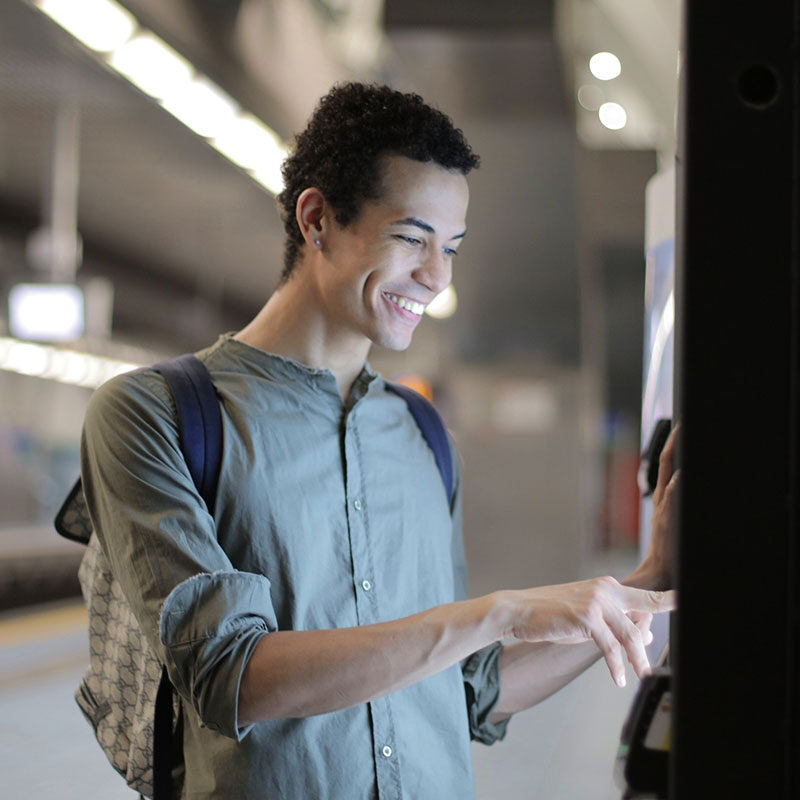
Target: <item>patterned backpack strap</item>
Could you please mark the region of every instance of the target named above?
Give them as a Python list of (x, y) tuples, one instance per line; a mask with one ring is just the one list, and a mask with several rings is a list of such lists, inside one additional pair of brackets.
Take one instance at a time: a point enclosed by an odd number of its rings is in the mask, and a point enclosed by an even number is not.
[(444, 424), (437, 410), (429, 401), (417, 392), (402, 384), (391, 383), (386, 381), (386, 389), (401, 397), (406, 403), (426, 441), (433, 453), (451, 508), (453, 502), (455, 489), (452, 456), (449, 442)]

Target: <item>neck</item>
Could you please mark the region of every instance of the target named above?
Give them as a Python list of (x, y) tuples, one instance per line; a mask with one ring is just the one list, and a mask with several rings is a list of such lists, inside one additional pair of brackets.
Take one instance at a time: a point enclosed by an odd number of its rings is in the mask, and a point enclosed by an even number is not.
[(354, 382), (363, 369), (371, 343), (364, 335), (337, 329), (325, 314), (312, 282), (308, 280), (306, 271), (300, 271), (279, 287), (252, 321), (234, 337), (268, 352), (290, 358), (313, 368), (330, 370), (336, 379), (342, 399), (346, 400)]

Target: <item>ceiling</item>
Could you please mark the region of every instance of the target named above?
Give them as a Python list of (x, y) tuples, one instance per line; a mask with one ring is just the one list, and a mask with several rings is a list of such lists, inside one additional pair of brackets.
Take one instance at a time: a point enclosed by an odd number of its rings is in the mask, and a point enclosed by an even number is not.
[[(482, 156), (484, 165), (473, 177), (469, 247), (459, 259), (456, 283), (462, 303), (458, 318), (449, 328), (459, 356), (478, 360), (530, 353), (575, 364), (581, 348), (581, 244), (578, 227), (586, 205), (579, 166), (585, 146), (653, 151), (670, 147), (673, 84), (663, 62), (676, 48), (678, 0), (643, 0), (635, 5), (611, 0), (459, 0), (242, 0), (233, 3), (216, 0), (130, 0), (123, 5), (286, 138), (301, 127), (314, 102), (334, 81), (352, 77), (386, 81), (421, 94), (450, 113)], [(80, 108), (80, 180), (78, 226), (84, 242), (84, 262), (78, 278), (106, 275), (115, 285), (114, 337), (160, 347), (202, 346), (220, 329), (240, 326), (263, 302), (279, 276), (282, 235), (273, 196), (106, 66), (25, 0), (0, 0), (0, 267), (7, 284), (25, 273), (25, 241), (40, 222), (47, 193), (53, 123), (59, 103), (74, 102)], [(572, 99), (588, 52), (596, 47), (592, 32), (624, 49), (632, 79), (624, 93), (646, 99), (647, 122), (630, 142), (601, 130), (584, 142), (575, 136), (585, 112)], [(627, 220), (614, 220), (611, 244), (641, 247), (641, 208)], [(655, 162), (632, 155), (633, 168), (648, 173), (632, 182), (641, 206), (641, 189)]]
[(78, 226), (84, 240), (85, 264), (80, 277), (102, 273), (115, 280), (119, 306), (125, 293), (144, 294), (171, 297), (175, 292), (212, 298), (234, 307), (251, 306), (246, 298), (265, 295), (274, 279), (274, 267), (267, 255), (280, 247), (281, 239), (273, 197), (129, 84), (100, 65), (87, 51), (39, 12), (20, 0), (0, 0), (0, 210), (4, 246), (3, 269), (9, 272), (22, 268), (24, 237), (37, 226), (47, 194), (53, 124), (58, 104), (68, 99), (80, 106), (80, 181)]

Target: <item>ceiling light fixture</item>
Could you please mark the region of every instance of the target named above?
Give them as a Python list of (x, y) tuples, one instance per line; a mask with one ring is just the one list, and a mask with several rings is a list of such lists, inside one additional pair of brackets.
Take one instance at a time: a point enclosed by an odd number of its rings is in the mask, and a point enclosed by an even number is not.
[(186, 83), (180, 91), (172, 93), (162, 101), (162, 106), (174, 116), (202, 137), (210, 138), (220, 135), (236, 118), (239, 108), (233, 99), (205, 77), (200, 76)]
[(617, 77), (621, 74), (621, 63), (617, 56), (612, 53), (603, 51), (595, 54), (591, 58), (589, 62), (589, 69), (593, 76), (599, 80), (606, 81), (611, 80)]
[(50, 0), (36, 0), (35, 4), (46, 14), (92, 50), (102, 53), (110, 52), (123, 44), (132, 36), (136, 26), (136, 20), (128, 11), (112, 0)]
[(21, 374), (89, 388), (96, 388), (114, 376), (138, 368), (141, 364), (35, 343), (20, 340), (10, 337), (0, 337), (0, 369)]
[(193, 69), (190, 63), (157, 37), (149, 33), (140, 33), (117, 49), (109, 56), (108, 63), (145, 93), (158, 100), (162, 100), (185, 90), (193, 75)]
[(286, 150), (276, 134), (259, 120), (247, 114), (242, 114), (237, 118), (218, 136), (211, 140), (212, 146), (241, 167), (249, 171), (254, 178), (276, 195), (281, 191), (283, 183), (280, 171), (280, 167), (286, 156)]
[(625, 127), (627, 123), (627, 114), (624, 108), (617, 103), (612, 102), (602, 103), (598, 111), (600, 122), (607, 128), (611, 130), (619, 130)]
[(247, 172), (253, 180), (277, 196), (282, 191), (283, 182), (280, 168), (288, 150), (278, 135), (260, 120), (245, 111), (223, 90), (204, 75), (196, 71), (191, 63), (151, 32), (139, 26), (131, 14), (111, 0), (31, 0), (35, 5), (89, 48), (101, 54), (106, 63), (157, 102), (178, 120), (205, 139), (221, 154)]

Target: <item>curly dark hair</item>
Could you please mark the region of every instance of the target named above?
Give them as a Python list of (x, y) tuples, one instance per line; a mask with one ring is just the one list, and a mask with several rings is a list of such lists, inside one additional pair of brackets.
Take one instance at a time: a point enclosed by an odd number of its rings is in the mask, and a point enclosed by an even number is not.
[(400, 92), (387, 86), (361, 83), (345, 83), (334, 87), (319, 102), (304, 131), (297, 135), (292, 152), (282, 166), (284, 188), (277, 199), (286, 234), (282, 283), (288, 278), (299, 258), (304, 241), (295, 218), (296, 203), (301, 193), (308, 187), (317, 187), (336, 211), (336, 222), (345, 227), (357, 218), (365, 200), (379, 198), (381, 191), (381, 155), (396, 154), (421, 162), (433, 162), (444, 168), (466, 174), (481, 161), (447, 115), (428, 105), (417, 94)]

